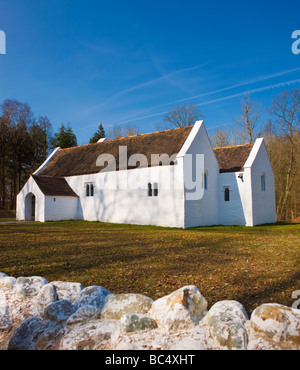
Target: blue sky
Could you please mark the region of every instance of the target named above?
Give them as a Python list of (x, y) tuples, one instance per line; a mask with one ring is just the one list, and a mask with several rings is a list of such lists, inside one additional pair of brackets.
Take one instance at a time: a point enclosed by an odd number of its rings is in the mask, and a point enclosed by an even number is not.
[(51, 121), (55, 132), (62, 122), (70, 122), (77, 136), (79, 145), (87, 143), (101, 121), (107, 130), (114, 125), (131, 123), (139, 126), (141, 132), (154, 132), (170, 108), (183, 103), (198, 104), (205, 117), (205, 124), (210, 134), (217, 127), (225, 127), (232, 124), (239, 112), (239, 103), (243, 95), (248, 92), (266, 108), (271, 106), (272, 98), (285, 90), (300, 87), (300, 56), (292, 53), (292, 31), (300, 29), (300, 0), (280, 1), (254, 1), (148, 0), (0, 0), (0, 29), (5, 32), (7, 40), (7, 55), (0, 55), (0, 102), (9, 97), (28, 103), (36, 115), (47, 115)]

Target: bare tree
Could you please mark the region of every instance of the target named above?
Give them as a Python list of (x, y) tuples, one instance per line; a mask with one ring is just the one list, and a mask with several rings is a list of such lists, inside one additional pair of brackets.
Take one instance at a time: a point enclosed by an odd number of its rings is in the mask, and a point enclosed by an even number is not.
[(224, 129), (217, 129), (219, 128), (215, 129), (213, 133), (210, 137), (211, 142), (213, 147), (226, 147), (231, 145), (231, 141), (229, 129), (228, 128)]
[(28, 104), (24, 104), (14, 99), (6, 99), (0, 106), (0, 209), (14, 209), (16, 204), (16, 197), (22, 186), (27, 180), (29, 176), (45, 159), (47, 155), (47, 139), (51, 130), (51, 123), (46, 117), (42, 117), (36, 120)]
[[(299, 148), (300, 126), (300, 89), (295, 89), (297, 90), (288, 91), (273, 100), (272, 114), (275, 120), (275, 125), (280, 136), (280, 140), (284, 145), (285, 150), (281, 153), (280, 162), (283, 162), (283, 171), (281, 174), (281, 190), (277, 200), (277, 211), (285, 221), (289, 217), (287, 213), (291, 195), (295, 186), (295, 181), (299, 173), (300, 167), (300, 153)], [(279, 146), (277, 145), (276, 151), (279, 152)]]
[(242, 141), (246, 144), (247, 143), (252, 144), (259, 135), (257, 132), (257, 127), (260, 116), (261, 106), (257, 103), (251, 99), (249, 95), (246, 95), (240, 103), (241, 107), (240, 116), (238, 120), (237, 119), (238, 123), (241, 127), (241, 137)]
[(28, 104), (21, 103), (13, 99), (10, 100), (6, 99), (1, 106), (3, 123), (9, 128), (9, 141), (10, 151), (5, 155), (9, 155), (9, 162), (10, 164), (8, 170), (11, 181), (10, 202), (10, 206), (11, 210), (15, 206), (17, 194), (21, 187), (22, 177), (24, 173), (31, 163), (28, 154), (30, 147), (28, 139), (28, 129), (34, 120), (32, 111)]
[(225, 147), (229, 146), (240, 145), (245, 143), (245, 139), (243, 138), (243, 134), (241, 128), (237, 125), (231, 125), (231, 126), (224, 128), (219, 128), (215, 129), (213, 133), (210, 137), (211, 142), (214, 148), (215, 147)]
[(131, 124), (126, 124), (128, 125), (122, 126), (116, 125), (108, 130), (107, 138), (110, 139), (115, 139), (123, 137), (127, 137), (132, 136), (139, 135), (140, 132), (139, 127), (136, 126)]
[(176, 107), (172, 109), (166, 114), (164, 118), (164, 122), (170, 127), (178, 127), (176, 128), (190, 126), (194, 125), (195, 122), (200, 119), (204, 116), (201, 114), (198, 106), (191, 104), (189, 105), (181, 105)]
[(126, 124), (128, 125), (123, 126), (123, 136), (126, 137), (138, 135), (140, 134), (140, 130), (139, 127), (131, 124)]
[(272, 112), (274, 117), (277, 118), (275, 122), (280, 133), (288, 138), (294, 147), (294, 142), (295, 134), (299, 132), (300, 128), (300, 89), (296, 89), (294, 90), (285, 92), (280, 96), (274, 99), (273, 102)]
[(10, 126), (7, 124), (2, 116), (0, 116), (0, 209), (5, 209), (5, 205), (7, 192), (7, 176), (9, 160), (10, 148), (9, 144), (10, 134)]

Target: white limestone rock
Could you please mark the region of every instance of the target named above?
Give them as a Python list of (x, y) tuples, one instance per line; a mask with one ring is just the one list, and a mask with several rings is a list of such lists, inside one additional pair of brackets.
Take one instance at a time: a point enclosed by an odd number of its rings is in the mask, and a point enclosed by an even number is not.
[(121, 318), (120, 322), (122, 331), (125, 333), (130, 333), (139, 331), (150, 330), (157, 328), (157, 324), (151, 317), (139, 314), (126, 314), (121, 317)]
[(95, 350), (104, 342), (110, 341), (115, 334), (119, 332), (120, 328), (118, 322), (108, 321), (93, 321), (86, 324), (72, 326), (68, 327), (61, 340), (59, 348), (61, 350)]
[(77, 283), (56, 281), (49, 284), (52, 284), (56, 289), (57, 294), (59, 300), (68, 300), (73, 303), (75, 302), (82, 290), (82, 285), (79, 283)]
[(55, 286), (51, 284), (45, 284), (40, 290), (37, 296), (37, 300), (39, 305), (43, 311), (45, 310), (48, 305), (58, 300), (58, 297)]
[(9, 310), (9, 307), (7, 306), (0, 306), (0, 332), (9, 332), (12, 326)]
[(7, 275), (4, 273), (0, 272), (0, 279), (1, 279), (8, 276), (9, 275)]
[[(295, 309), (276, 304), (267, 304), (259, 307), (252, 313), (250, 321), (242, 305), (235, 301), (225, 301), (216, 303), (206, 314), (207, 302), (195, 286), (187, 286), (153, 302), (150, 298), (137, 294), (126, 294), (112, 295), (106, 289), (99, 287), (89, 287), (82, 291), (81, 284), (59, 282), (47, 284), (45, 279), (38, 277), (16, 279), (8, 276), (0, 277), (0, 349), (21, 350), (52, 350), (61, 349), (80, 350), (84, 349), (99, 350), (133, 349), (166, 350), (246, 349), (251, 350), (287, 350), (300, 349), (300, 310)], [(58, 289), (61, 296), (70, 297), (77, 305), (68, 300), (59, 300)]]
[(168, 332), (191, 329), (202, 320), (206, 312), (207, 306), (207, 302), (196, 286), (186, 286), (174, 292), (169, 295), (156, 300), (153, 304), (149, 314), (157, 323), (159, 328)]
[(15, 286), (17, 280), (13, 277), (11, 277), (5, 276), (0, 279), (0, 293), (2, 290), (2, 292), (10, 290)]
[(101, 315), (101, 319), (112, 320), (120, 320), (123, 314), (131, 313), (142, 314), (146, 314), (150, 309), (152, 305), (153, 300), (148, 297), (138, 294), (120, 294), (114, 295), (110, 294), (112, 295), (107, 296)]
[(45, 310), (44, 315), (46, 319), (56, 323), (60, 323), (65, 321), (72, 315), (76, 312), (76, 308), (75, 307), (70, 301), (66, 300), (60, 300), (55, 302), (54, 302), (47, 306)]
[(48, 284), (47, 280), (41, 277), (33, 276), (35, 277), (21, 277), (17, 279), (14, 287), (17, 295), (24, 298), (33, 297), (37, 296), (40, 290), (44, 285)]
[(106, 289), (102, 287), (98, 286), (89, 286), (81, 291), (79, 295), (74, 303), (77, 307), (89, 306), (93, 306), (97, 308), (100, 312), (101, 311), (104, 305), (106, 297), (110, 295), (111, 293)]
[(117, 345), (115, 349), (115, 351), (134, 351), (139, 350), (139, 348), (131, 343), (125, 342), (124, 343), (123, 341), (118, 344)]
[(271, 342), (280, 346), (281, 349), (293, 349), (300, 350), (300, 310), (277, 304), (265, 304), (258, 307), (252, 312), (250, 323), (250, 327), (256, 335), (257, 340), (257, 335), (262, 336), (267, 342)]
[(201, 340), (193, 338), (189, 338), (183, 337), (185, 338), (180, 338), (173, 344), (169, 346), (168, 350), (177, 351), (201, 351), (206, 350), (206, 348)]
[(205, 317), (204, 321), (209, 326), (210, 334), (214, 339), (223, 349), (236, 350), (243, 350), (247, 349), (248, 339), (247, 330), (245, 326), (246, 323), (249, 319), (244, 307), (237, 301), (222, 301), (213, 305)]
[(86, 323), (92, 320), (95, 320), (100, 319), (100, 313), (98, 309), (94, 306), (92, 306), (86, 305), (88, 306), (83, 306), (79, 308), (76, 312), (69, 317), (66, 323), (68, 326)]

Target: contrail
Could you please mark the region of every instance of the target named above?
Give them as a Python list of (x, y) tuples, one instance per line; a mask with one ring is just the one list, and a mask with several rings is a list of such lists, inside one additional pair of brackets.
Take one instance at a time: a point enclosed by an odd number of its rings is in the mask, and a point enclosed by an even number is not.
[(260, 92), (278, 88), (289, 85), (293, 84), (300, 83), (300, 79), (296, 79), (296, 80), (285, 81), (285, 82), (275, 84), (249, 90), (248, 90), (235, 94), (221, 98), (216, 99), (196, 104), (198, 106), (206, 105), (211, 104), (218, 102), (227, 100), (232, 99), (243, 96), (247, 94), (251, 94), (258, 93)]
[[(160, 108), (167, 106), (185, 102), (191, 100), (208, 96), (235, 89), (241, 87), (267, 80), (283, 76), (287, 74), (295, 72), (300, 71), (300, 68), (293, 68), (295, 69), (291, 69), (283, 71), (268, 75), (266, 75), (241, 83), (230, 86), (212, 91), (205, 93), (204, 93), (187, 98), (181, 99), (167, 103), (161, 104), (148, 109), (144, 110), (139, 114), (144, 113)], [(138, 114), (135, 114), (131, 116), (132, 118), (136, 116)], [(123, 119), (122, 121), (119, 121), (119, 123), (123, 123)], [(124, 123), (128, 122), (127, 118)], [(167, 112), (162, 113), (163, 114)]]
[[(259, 93), (260, 92), (278, 88), (293, 84), (300, 83), (300, 79), (294, 79), (296, 80), (285, 81), (285, 82), (269, 85), (262, 87), (249, 90), (246, 90), (242, 92), (234, 94), (224, 97), (196, 104), (194, 105), (200, 106), (207, 105), (215, 103), (232, 99), (240, 97), (249, 94)], [(167, 111), (163, 111), (165, 112), (161, 112), (143, 116), (131, 119), (124, 120), (122, 121), (118, 121), (118, 124), (123, 124), (131, 122), (133, 122), (150, 118), (157, 117), (163, 115), (167, 113)]]
[(168, 73), (155, 79), (144, 82), (140, 84), (138, 84), (130, 88), (126, 89), (123, 90), (119, 92), (107, 99), (103, 102), (89, 109), (88, 111), (94, 110), (101, 107), (105, 105), (109, 102), (121, 96), (126, 94), (154, 84), (166, 79), (170, 77), (171, 76), (181, 73), (187, 72), (198, 69), (204, 66), (206, 64), (202, 64), (196, 66), (182, 69)]
[(219, 93), (222, 92), (252, 84), (263, 81), (271, 79), (295, 72), (300, 71), (300, 68), (294, 68), (296, 69), (292, 69), (275, 73), (270, 75), (265, 75), (246, 82), (234, 85), (220, 89), (206, 93), (183, 99), (178, 100), (173, 102), (172, 104), (174, 104), (194, 99)]

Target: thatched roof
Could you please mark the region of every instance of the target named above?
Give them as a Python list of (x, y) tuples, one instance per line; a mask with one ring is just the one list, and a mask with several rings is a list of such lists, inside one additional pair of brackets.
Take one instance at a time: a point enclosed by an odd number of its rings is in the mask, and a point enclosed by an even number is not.
[(78, 197), (78, 195), (73, 191), (64, 178), (60, 178), (44, 176), (38, 176), (34, 175), (32, 176), (38, 186), (44, 195), (49, 196), (59, 196)]
[(243, 145), (233, 146), (218, 148), (214, 148), (214, 152), (219, 163), (220, 169), (220, 173), (232, 172), (236, 172), (243, 171), (244, 166), (248, 158), (253, 147), (253, 144), (249, 144), (247, 145)]
[[(147, 165), (150, 167), (168, 164), (170, 163), (153, 163), (150, 155), (155, 154), (159, 155), (166, 154), (170, 157), (179, 153), (192, 130), (192, 126), (180, 128), (158, 132), (122, 138), (59, 150), (52, 160), (37, 174), (44, 177), (44, 176), (57, 178), (93, 174), (100, 172), (106, 172), (125, 168), (131, 169), (145, 166), (141, 163), (137, 163), (134, 167), (127, 166), (127, 163), (121, 161), (119, 155), (120, 147), (126, 147), (128, 160), (134, 154), (143, 154), (147, 159)], [(249, 145), (242, 145), (218, 148), (214, 148), (214, 152), (219, 163), (221, 173), (242, 171), (245, 163), (249, 157), (253, 144)], [(99, 156), (108, 154), (113, 157), (116, 162), (116, 166), (108, 167), (113, 162), (110, 158), (106, 156), (107, 162), (103, 162), (101, 166), (97, 166), (96, 162)]]
[[(151, 163), (151, 154), (166, 154), (170, 157), (175, 154), (178, 154), (192, 130), (192, 126), (187, 127), (146, 134), (139, 135), (111, 140), (109, 140), (99, 143), (85, 145), (72, 148), (61, 149), (48, 164), (39, 174), (43, 176), (64, 177), (88, 174), (92, 174), (100, 172), (100, 170), (109, 171), (106, 167), (106, 165), (101, 167), (96, 165), (97, 158), (101, 155), (108, 154), (112, 155), (116, 160), (116, 170), (119, 170), (122, 164), (119, 161), (119, 147), (123, 146), (127, 148), (127, 158), (134, 154), (142, 154), (146, 156), (149, 166), (157, 166), (161, 163)], [(130, 168), (141, 167), (138, 165)]]

